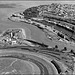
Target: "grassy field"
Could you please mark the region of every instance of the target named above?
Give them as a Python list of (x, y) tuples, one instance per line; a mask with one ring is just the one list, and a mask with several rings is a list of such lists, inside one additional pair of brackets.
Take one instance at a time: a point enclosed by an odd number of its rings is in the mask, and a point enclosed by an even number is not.
[(0, 3), (1, 5), (1, 3), (4, 4), (9, 4), (7, 5), (11, 4), (12, 6), (15, 5), (12, 9), (11, 6), (9, 9), (8, 7), (6, 8), (7, 7), (1, 8), (0, 9), (0, 31), (3, 31), (9, 28), (24, 28), (26, 32), (27, 39), (33, 39), (39, 42), (42, 42), (49, 45), (53, 47), (53, 46), (57, 44), (60, 49), (61, 49), (65, 46), (67, 46), (70, 51), (71, 48), (75, 49), (75, 47), (67, 44), (66, 43), (62, 43), (57, 41), (51, 41), (48, 39), (46, 37), (44, 33), (44, 32), (41, 31), (41, 30), (36, 27), (29, 24), (28, 24), (21, 22), (13, 22), (7, 19), (12, 13), (24, 11), (25, 9), (30, 7), (35, 6), (42, 4), (49, 4), (49, 2), (42, 2), (38, 1), (38, 2), (33, 1), (35, 2), (31, 1), (32, 2), (28, 1), (22, 2), (16, 1), (18, 2), (14, 1), (16, 2), (4, 2), (6, 1)]

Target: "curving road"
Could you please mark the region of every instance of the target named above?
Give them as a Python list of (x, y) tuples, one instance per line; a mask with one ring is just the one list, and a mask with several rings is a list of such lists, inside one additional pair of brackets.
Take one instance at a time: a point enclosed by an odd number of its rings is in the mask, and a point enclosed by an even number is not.
[[(5, 53), (5, 55), (0, 56), (0, 58), (15, 58), (25, 61), (31, 62), (38, 66), (40, 70), (40, 75), (45, 75), (56, 74), (53, 68), (56, 68), (54, 66), (49, 63), (51, 63), (50, 60), (44, 58), (45, 56), (44, 57), (40, 57), (40, 55), (38, 56), (35, 54), (28, 53), (30, 54), (27, 53), (23, 54), (25, 53), (21, 53), (17, 52), (19, 53), (13, 52), (7, 52), (9, 53)], [(47, 57), (46, 56), (46, 58), (47, 58)]]

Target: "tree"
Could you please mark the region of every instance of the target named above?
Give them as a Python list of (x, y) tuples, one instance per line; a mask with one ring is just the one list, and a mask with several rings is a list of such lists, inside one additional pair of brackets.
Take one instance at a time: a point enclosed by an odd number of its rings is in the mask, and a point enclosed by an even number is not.
[(58, 47), (56, 44), (55, 46), (56, 50)]
[(71, 38), (72, 38), (74, 31), (75, 27), (74, 29), (74, 26), (72, 26), (72, 33)]
[(75, 53), (73, 49), (71, 49), (70, 53), (73, 53), (75, 56)]
[(67, 47), (64, 47), (64, 51), (68, 50), (67, 49)]
[(71, 49), (70, 53), (74, 53), (74, 50)]
[(56, 44), (55, 47), (51, 48), (55, 51), (59, 48), (58, 47)]
[(73, 31), (75, 29), (73, 25), (72, 28)]
[(67, 47), (65, 47), (60, 51), (64, 52), (62, 51), (67, 51)]

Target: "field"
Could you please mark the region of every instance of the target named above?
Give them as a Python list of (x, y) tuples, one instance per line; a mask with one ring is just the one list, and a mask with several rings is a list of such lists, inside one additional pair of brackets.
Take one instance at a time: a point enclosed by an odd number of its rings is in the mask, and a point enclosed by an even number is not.
[[(0, 60), (0, 68), (1, 72), (4, 71), (4, 72), (11, 71), (9, 72), (13, 71), (12, 73), (14, 72), (15, 74), (18, 73), (20, 74), (21, 72), (27, 74), (29, 73), (32, 74), (36, 72), (36, 74), (41, 72), (42, 75), (46, 75), (44, 74), (47, 73), (49, 75), (49, 73), (53, 73), (53, 74), (58, 71), (56, 69), (51, 63), (51, 61), (55, 59), (56, 57), (59, 60), (61, 60), (61, 63), (58, 61), (59, 62), (55, 61), (59, 64), (63, 71), (65, 71), (65, 68), (62, 63), (68, 64), (67, 63), (71, 66), (71, 56), (70, 59), (67, 53), (63, 53), (57, 51), (53, 52), (55, 53), (55, 55), (51, 53), (46, 52), (46, 48), (44, 53), (44, 51), (42, 49), (38, 48), (33, 48), (30, 50), (34, 50), (32, 49), (36, 50), (40, 49), (40, 51), (39, 52), (35, 52), (34, 54), (34, 52), (28, 53), (24, 55), (23, 53), (26, 53), (24, 50), (22, 51), (19, 49), (12, 48), (14, 49), (9, 48), (8, 50), (7, 48), (7, 52), (10, 52), (12, 53), (9, 53), (9, 56), (6, 56), (7, 57), (11, 59), (6, 59), (5, 56), (4, 57), (4, 58)], [(38, 1), (13, 1), (15, 2), (11, 1), (2, 1), (0, 4), (0, 34), (4, 31), (8, 29), (9, 28), (23, 28), (25, 31), (26, 35), (26, 39), (38, 41), (37, 42), (43, 43), (52, 47), (55, 47), (53, 46), (58, 45), (59, 50), (64, 49), (62, 48), (67, 47), (67, 50), (70, 51), (71, 49), (75, 50), (75, 46), (67, 43), (62, 42), (55, 40), (57, 41), (50, 40), (47, 38), (44, 32), (35, 26), (27, 23), (21, 22), (12, 21), (7, 18), (9, 17), (13, 14), (17, 12), (22, 12), (26, 9), (30, 7), (35, 6), (48, 4), (52, 3), (48, 1), (47, 2), (43, 1), (44, 2)], [(50, 55), (48, 55), (46, 56), (50, 59), (45, 58), (45, 54), (46, 53)], [(19, 59), (17, 60), (12, 58), (16, 57), (14, 58), (19, 57)], [(6, 50), (5, 49), (1, 49), (5, 51), (2, 52), (6, 52)], [(20, 59), (24, 60), (22, 63)], [(58, 27), (59, 31), (62, 31), (59, 29)], [(9, 65), (13, 64), (12, 65), (12, 66)], [(19, 52), (21, 53), (16, 53)], [(63, 1), (62, 3), (64, 3)], [(44, 54), (42, 54), (43, 52)], [(59, 54), (61, 53), (61, 55)], [(0, 57), (1, 59), (1, 55)], [(40, 71), (39, 69), (40, 67)], [(12, 49), (12, 52), (11, 51)], [(6, 63), (8, 64), (5, 64)], [(15, 69), (17, 70), (14, 70)]]
[[(57, 44), (59, 47), (59, 49), (61, 49), (65, 46), (69, 47), (67, 48), (69, 49), (73, 48), (74, 50), (74, 46), (67, 45), (67, 44), (55, 41), (51, 41), (47, 39), (44, 33), (45, 32), (43, 32), (39, 29), (36, 27), (29, 24), (17, 22), (13, 22), (7, 19), (12, 13), (24, 11), (25, 9), (30, 7), (39, 5), (40, 4), (50, 4), (47, 2), (48, 3), (45, 2), (41, 3), (43, 2), (38, 2), (34, 1), (33, 3), (33, 1), (29, 2), (25, 1), (27, 2), (14, 2), (8, 1), (10, 2), (3, 2), (9, 5), (9, 4), (13, 4), (11, 5), (14, 6), (13, 8), (9, 7), (11, 8), (5, 7), (2, 6), (0, 9), (0, 18), (1, 16), (0, 21), (0, 31), (3, 31), (8, 28), (18, 28), (16, 27), (20, 28), (24, 28), (26, 32), (27, 38), (37, 40), (35, 41), (42, 42), (51, 46), (53, 47), (55, 47), (53, 46)], [(31, 6), (28, 5), (31, 3)], [(27, 5), (25, 4), (28, 3)]]

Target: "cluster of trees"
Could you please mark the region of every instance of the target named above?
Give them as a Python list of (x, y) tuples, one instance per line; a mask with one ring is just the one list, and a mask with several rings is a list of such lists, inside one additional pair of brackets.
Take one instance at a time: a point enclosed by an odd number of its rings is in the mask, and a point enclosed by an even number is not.
[(61, 50), (58, 49), (58, 45), (55, 45), (55, 47), (53, 47), (55, 51), (63, 51), (61, 52), (66, 51), (67, 51), (67, 47), (65, 47)]
[[(65, 47), (61, 50), (58, 49), (58, 45), (54, 45), (56, 46), (52, 48), (56, 51), (61, 51), (62, 52), (67, 51), (67, 47)], [(73, 49), (72, 49), (68, 52), (74, 54), (75, 56), (75, 53)]]
[(33, 7), (26, 9), (23, 13), (25, 18), (27, 18), (38, 17), (36, 16), (40, 14), (39, 13), (38, 9), (37, 11), (38, 7)]

